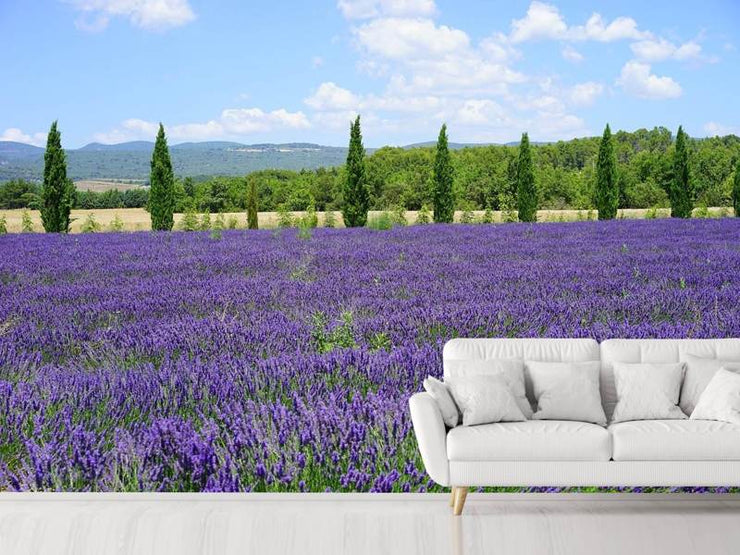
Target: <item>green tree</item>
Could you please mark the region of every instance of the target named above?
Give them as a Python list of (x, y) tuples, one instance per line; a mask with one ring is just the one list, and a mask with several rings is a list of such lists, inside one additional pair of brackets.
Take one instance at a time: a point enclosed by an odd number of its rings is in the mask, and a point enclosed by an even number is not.
[(22, 213), (22, 218), (21, 231), (24, 233), (34, 233), (34, 224), (29, 211), (26, 208)]
[(67, 178), (66, 157), (61, 144), (61, 135), (57, 127), (57, 121), (53, 121), (48, 135), (44, 161), (44, 178), (42, 192), (42, 199), (41, 214), (43, 226), (46, 232), (68, 232), (70, 224), (70, 214), (75, 198), (75, 190), (73, 182)]
[(687, 138), (686, 134), (680, 125), (677, 135), (675, 151), (673, 161), (673, 177), (670, 188), (671, 213), (671, 217), (690, 218), (693, 209), (694, 195), (689, 166)]
[(346, 180), (344, 190), (344, 205), (342, 211), (345, 227), (360, 227), (366, 225), (369, 206), (369, 195), (366, 182), (365, 167), (365, 152), (362, 142), (359, 114), (350, 128), (350, 137), (349, 148), (346, 165)]
[(247, 225), (248, 229), (258, 229), (258, 213), (257, 184), (255, 179), (250, 179), (249, 184), (247, 202)]
[(520, 221), (527, 222), (532, 222), (536, 221), (537, 213), (537, 193), (535, 183), (535, 178), (528, 135), (525, 131), (522, 136), (519, 151), (519, 158), (517, 168), (517, 199), (518, 217)]
[(192, 206), (186, 207), (186, 209), (180, 222), (180, 226), (183, 231), (196, 231), (199, 226), (199, 222), (197, 214)]
[(433, 220), (437, 223), (452, 223), (454, 218), (455, 201), (453, 187), (454, 176), (448, 146), (448, 141), (446, 124), (443, 124), (440, 130), (437, 143), (434, 165)]
[(173, 217), (175, 201), (174, 194), (174, 178), (171, 160), (163, 125), (160, 123), (151, 160), (150, 179), (149, 210), (151, 215), (152, 229), (159, 231), (171, 231), (174, 221)]
[(598, 213), (598, 219), (603, 220), (614, 219), (617, 213), (619, 202), (619, 187), (616, 162), (611, 132), (609, 125), (607, 124), (604, 130), (598, 153), (597, 172), (595, 196), (595, 202)]
[(102, 231), (102, 227), (95, 217), (93, 213), (89, 213), (83, 224), (81, 228), (81, 233), (94, 233)]
[(732, 194), (732, 200), (734, 211), (735, 217), (740, 217), (740, 158), (738, 158), (735, 169), (733, 185)]
[(194, 196), (195, 188), (194, 182), (192, 177), (185, 177), (182, 184), (183, 186), (183, 191), (186, 196), (191, 198)]

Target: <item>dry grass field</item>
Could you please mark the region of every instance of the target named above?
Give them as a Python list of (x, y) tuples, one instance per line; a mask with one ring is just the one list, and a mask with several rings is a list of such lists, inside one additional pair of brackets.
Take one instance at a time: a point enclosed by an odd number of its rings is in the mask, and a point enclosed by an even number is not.
[(75, 186), (78, 191), (82, 191), (103, 192), (115, 189), (122, 192), (128, 190), (141, 188), (144, 183), (135, 183), (101, 180), (83, 180), (75, 182)]
[[(103, 231), (110, 231), (112, 223), (117, 215), (123, 223), (124, 231), (144, 231), (152, 229), (149, 213), (140, 208), (125, 209), (73, 210), (71, 232), (79, 233), (89, 214), (93, 214)], [(539, 210), (537, 219), (542, 222), (573, 221), (596, 219), (596, 212), (587, 210)], [(643, 209), (625, 209), (619, 211), (618, 218), (633, 219), (642, 219), (653, 216), (658, 218), (669, 217), (670, 209), (658, 209), (654, 211)], [(23, 210), (0, 210), (0, 218), (5, 218), (8, 232), (15, 233), (22, 231)], [(260, 228), (274, 228), (278, 226), (278, 212), (259, 212), (258, 219)], [(238, 228), (246, 228), (246, 214), (243, 212), (222, 214), (226, 223), (232, 218), (236, 218)], [(731, 210), (725, 207), (713, 207), (706, 210), (708, 215), (714, 217), (730, 216)], [(35, 232), (42, 232), (43, 228), (39, 211), (29, 211)], [(404, 218), (408, 224), (416, 223), (418, 215), (417, 211), (407, 211)], [(340, 211), (334, 211), (335, 227), (343, 227)], [(385, 212), (371, 211), (368, 218), (371, 222), (381, 217)], [(503, 213), (498, 211), (492, 212), (493, 222), (503, 222)], [(484, 216), (484, 211), (475, 211), (471, 213), (478, 223)], [(179, 229), (183, 214), (174, 214), (175, 228)], [(324, 225), (326, 213), (320, 211), (317, 215), (320, 227)], [(463, 211), (456, 211), (455, 221), (459, 223), (464, 216)], [(294, 220), (303, 216), (304, 212), (291, 212)], [(211, 214), (211, 222), (213, 223), (217, 215)], [(694, 215), (700, 215), (697, 208)]]

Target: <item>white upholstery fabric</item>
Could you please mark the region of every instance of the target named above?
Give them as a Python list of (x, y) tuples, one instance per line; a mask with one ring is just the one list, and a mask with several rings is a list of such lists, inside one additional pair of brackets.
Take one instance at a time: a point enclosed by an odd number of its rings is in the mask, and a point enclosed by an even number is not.
[(446, 450), (446, 429), (436, 402), (429, 393), (416, 393), (409, 400), (411, 418), (419, 449), (428, 475), (437, 483), (444, 486), (449, 485), (449, 465)]
[(526, 395), (524, 365), (524, 361), (513, 359), (507, 360), (449, 360), (445, 362), (446, 371), (445, 375), (447, 379), (452, 378), (476, 375), (500, 375), (506, 380), (509, 387), (514, 396), (521, 411), (526, 418), (531, 418), (533, 411), (530, 403)]
[(686, 486), (740, 486), (740, 461), (628, 461), (622, 462), (608, 461), (450, 461), (450, 485), (457, 486), (547, 486), (558, 487), (581, 486), (621, 486), (628, 487), (651, 486), (677, 487)]
[(721, 359), (699, 357), (691, 355), (686, 355), (686, 371), (681, 391), (680, 406), (684, 413), (690, 416), (693, 412), (703, 392), (718, 370), (723, 367), (729, 370), (736, 371), (740, 371), (740, 361), (729, 361)]
[(459, 419), (459, 414), (458, 409), (446, 385), (432, 376), (428, 376), (423, 382), (423, 387), (434, 399), (438, 406), (444, 422), (446, 426), (451, 428), (457, 426)]
[(606, 428), (583, 422), (539, 420), (530, 421), (493, 424), (469, 427), (458, 427), (450, 431), (447, 436), (447, 452), (450, 460), (497, 461), (503, 460), (518, 461), (598, 460), (608, 461), (611, 455), (611, 440)]
[(613, 457), (614, 461), (740, 461), (740, 426), (722, 422), (694, 420), (654, 420), (625, 422), (610, 425), (609, 430), (612, 435)]
[(500, 375), (486, 376), (479, 376), (453, 377), (446, 379), (446, 384), (462, 414), (462, 426), (471, 426), (499, 422), (511, 422), (527, 420), (518, 406), (517, 402), (504, 377)]
[(603, 341), (600, 345), (600, 352), (602, 365), (600, 382), (603, 402), (607, 418), (611, 418), (617, 399), (613, 373), (613, 362), (640, 363), (661, 363), (684, 362), (688, 355), (729, 360), (740, 360), (740, 339), (734, 338), (724, 338), (722, 339), (610, 339)]
[[(437, 405), (429, 394), (416, 394), (410, 400), (412, 420), (423, 461), (430, 477), (440, 485), (480, 486), (740, 486), (740, 460), (734, 458), (740, 441), (735, 434), (736, 426), (719, 422), (692, 420), (673, 420), (654, 424), (658, 429), (640, 432), (649, 422), (629, 422), (613, 425), (608, 431), (601, 429), (610, 443), (620, 441), (612, 450), (617, 457), (634, 456), (638, 453), (663, 458), (650, 460), (532, 460), (532, 455), (527, 455), (527, 460), (448, 460), (448, 447), (454, 450), (454, 456), (489, 456), (488, 449), (500, 455), (505, 447), (517, 448), (522, 452), (522, 434), (516, 434), (517, 440), (504, 441), (502, 433), (496, 432), (496, 441), (483, 441), (474, 436), (467, 441), (464, 435), (483, 436), (489, 426), (453, 429), (448, 437)], [(614, 339), (604, 341), (600, 346), (591, 339), (453, 339), (444, 346), (445, 376), (449, 360), (513, 359), (563, 362), (601, 360), (601, 391), (606, 413), (610, 418), (617, 400), (613, 372), (613, 362), (642, 363), (672, 363), (685, 361), (688, 355), (727, 360), (740, 360), (740, 339), (658, 340), (644, 339)], [(521, 423), (493, 424), (490, 428), (514, 426), (553, 424), (553, 421), (530, 421)], [(539, 452), (549, 439), (543, 433), (537, 444)], [(703, 458), (696, 460), (675, 460), (686, 455)], [(613, 436), (609, 433), (618, 427), (620, 431)], [(596, 425), (581, 424), (599, 430)], [(529, 443), (534, 452), (536, 444)]]
[(671, 419), (684, 419), (688, 418), (678, 406), (680, 391), (685, 368), (683, 363), (658, 364), (654, 363), (639, 363), (635, 364), (616, 362), (614, 366), (614, 376), (618, 399), (612, 418), (612, 422), (618, 422), (634, 420)]
[(532, 417), (537, 420), (572, 420), (606, 425), (606, 419), (601, 402), (599, 386), (600, 363), (595, 361), (581, 362), (552, 362), (526, 361), (526, 373), (533, 385), (534, 396), (537, 402), (537, 411)]
[(691, 420), (713, 420), (731, 423), (740, 426), (740, 374), (721, 368), (713, 377), (702, 394), (697, 405), (691, 416)]
[[(600, 346), (595, 340), (587, 338), (565, 338), (561, 339), (549, 338), (456, 338), (447, 342), (443, 349), (443, 358), (444, 374), (445, 378), (454, 374), (455, 368), (449, 361), (516, 359), (524, 361), (569, 362), (600, 361)], [(526, 391), (530, 403), (534, 405), (534, 399), (531, 381), (526, 379)]]
[(570, 339), (532, 338), (455, 338), (446, 343), (443, 350), (445, 376), (449, 375), (447, 360), (472, 360), (513, 359), (558, 362), (580, 362), (600, 359), (599, 345), (595, 340), (586, 338)]

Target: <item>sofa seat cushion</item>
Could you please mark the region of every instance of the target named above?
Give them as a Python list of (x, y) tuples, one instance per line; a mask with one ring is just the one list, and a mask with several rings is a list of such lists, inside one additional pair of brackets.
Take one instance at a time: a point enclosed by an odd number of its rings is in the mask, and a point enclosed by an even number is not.
[(608, 461), (611, 456), (611, 439), (607, 429), (594, 424), (572, 421), (544, 420), (530, 420), (521, 422), (505, 422), (466, 427), (456, 427), (447, 434), (447, 451), (449, 460), (454, 461)]
[(740, 426), (724, 422), (696, 420), (647, 420), (617, 423), (610, 426), (609, 431), (612, 436), (614, 461), (700, 461), (704, 460), (723, 461), (740, 461)]

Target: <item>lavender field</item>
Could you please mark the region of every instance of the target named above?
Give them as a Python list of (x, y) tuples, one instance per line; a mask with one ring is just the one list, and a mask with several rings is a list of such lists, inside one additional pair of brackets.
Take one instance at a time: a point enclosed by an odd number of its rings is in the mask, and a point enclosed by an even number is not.
[(51, 235), (31, 234), (0, 237), (0, 488), (16, 490), (217, 491), (423, 491), (432, 487), (418, 457), (406, 403), (427, 374), (441, 375), (441, 346), (452, 336), (553, 337), (740, 337), (740, 219), (679, 221), (665, 220), (493, 226), (417, 226), (390, 231), (317, 229), (308, 239), (293, 231), (225, 231), (220, 239), (205, 233)]

